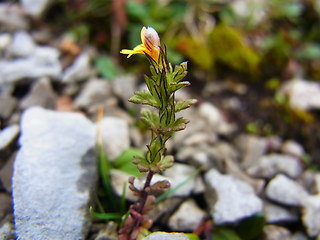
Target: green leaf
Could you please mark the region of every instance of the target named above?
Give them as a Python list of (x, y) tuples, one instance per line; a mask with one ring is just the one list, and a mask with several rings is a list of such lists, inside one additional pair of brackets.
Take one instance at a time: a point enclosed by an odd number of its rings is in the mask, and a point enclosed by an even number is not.
[(159, 167), (160, 171), (165, 171), (167, 169), (172, 167), (174, 162), (174, 157), (172, 155), (168, 155), (164, 157), (163, 157), (157, 165)]
[(129, 16), (133, 18), (139, 19), (140, 20), (144, 20), (145, 18), (149, 18), (149, 16), (148, 9), (146, 7), (139, 3), (135, 1), (127, 1), (126, 6), (126, 11)]
[(137, 168), (135, 164), (131, 163), (134, 158), (134, 156), (138, 156), (142, 157), (144, 156), (143, 152), (139, 149), (135, 148), (130, 148), (126, 150), (115, 160), (115, 161), (113, 164), (115, 168), (116, 168), (131, 175), (138, 177), (141, 175)]
[(104, 220), (117, 220), (121, 219), (122, 215), (119, 213), (98, 213), (93, 211), (92, 207), (90, 207), (90, 214), (92, 217)]
[(257, 237), (262, 233), (266, 220), (263, 214), (258, 214), (254, 216), (243, 220), (238, 227), (237, 230), (238, 235), (242, 238), (241, 239), (247, 240), (251, 240), (256, 238)]
[(200, 240), (199, 236), (195, 234), (189, 233), (184, 234), (187, 235), (189, 239), (190, 240)]
[(214, 229), (213, 236), (212, 240), (241, 240), (241, 239), (234, 230), (228, 228), (222, 227), (217, 227)]
[(178, 118), (174, 123), (169, 126), (170, 130), (173, 131), (180, 131), (185, 129), (187, 123), (190, 123), (188, 122), (190, 121), (183, 118)]
[(141, 120), (148, 126), (152, 129), (155, 130), (159, 128), (160, 126), (160, 122), (159, 115), (156, 113), (149, 110), (150, 109), (143, 108), (141, 111)]
[(157, 108), (158, 106), (158, 105), (154, 98), (150, 93), (151, 92), (143, 91), (137, 91), (139, 92), (135, 92), (134, 96), (129, 99), (130, 102), (138, 104), (143, 104), (152, 106)]
[(182, 81), (184, 82), (175, 83), (177, 82), (172, 82), (169, 86), (170, 93), (172, 93), (182, 88), (190, 85), (191, 84), (187, 81)]
[(175, 105), (175, 112), (179, 112), (180, 111), (188, 108), (192, 105), (193, 105), (198, 101), (195, 99), (187, 99), (189, 100), (181, 101), (177, 102)]
[(105, 78), (109, 80), (113, 80), (118, 74), (118, 70), (117, 66), (112, 59), (112, 58), (105, 56), (104, 56), (96, 59), (95, 64), (95, 66), (101, 75)]

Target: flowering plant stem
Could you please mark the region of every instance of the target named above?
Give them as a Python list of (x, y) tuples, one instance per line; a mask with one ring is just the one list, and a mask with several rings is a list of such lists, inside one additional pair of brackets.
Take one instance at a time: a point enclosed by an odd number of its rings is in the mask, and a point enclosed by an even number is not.
[(156, 31), (152, 27), (143, 28), (141, 32), (142, 44), (131, 50), (123, 50), (120, 52), (129, 56), (139, 53), (144, 53), (151, 64), (150, 68), (151, 76), (144, 75), (148, 91), (141, 91), (135, 92), (134, 96), (129, 99), (129, 101), (138, 104), (149, 105), (157, 111), (153, 111), (148, 108), (142, 108), (141, 113), (141, 120), (151, 130), (151, 140), (149, 145), (147, 145), (147, 154), (143, 157), (135, 157), (133, 163), (137, 165), (138, 170), (147, 174), (143, 189), (136, 188), (134, 184), (135, 179), (133, 177), (129, 178), (130, 190), (134, 192), (139, 198), (138, 202), (130, 206), (130, 213), (126, 219), (122, 228), (119, 232), (119, 240), (130, 240), (142, 238), (148, 231), (152, 224), (152, 220), (145, 216), (153, 207), (155, 203), (155, 197), (152, 192), (168, 189), (171, 184), (167, 181), (161, 181), (151, 184), (151, 181), (154, 174), (162, 172), (173, 166), (174, 159), (172, 155), (165, 155), (166, 150), (165, 145), (167, 140), (171, 138), (174, 132), (182, 130), (186, 127), (188, 120), (181, 118), (176, 118), (175, 114), (180, 111), (189, 107), (197, 101), (193, 99), (175, 102), (175, 92), (183, 87), (191, 85), (186, 81), (182, 81), (187, 73), (187, 63), (184, 62), (177, 66), (173, 67), (167, 60), (166, 47), (161, 47), (159, 37)]

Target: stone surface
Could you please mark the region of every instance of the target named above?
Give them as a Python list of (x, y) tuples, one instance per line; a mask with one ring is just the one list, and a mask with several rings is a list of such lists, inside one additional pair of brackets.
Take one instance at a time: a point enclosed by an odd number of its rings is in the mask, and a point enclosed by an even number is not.
[(265, 190), (266, 196), (270, 199), (285, 205), (296, 206), (303, 206), (304, 202), (308, 196), (308, 194), (306, 190), (299, 184), (286, 176), (282, 174), (279, 174), (269, 182)]
[(101, 122), (100, 124), (99, 122), (98, 128), (100, 129), (102, 142), (102, 147), (104, 151), (107, 155), (109, 160), (112, 161), (116, 159), (123, 151), (129, 148), (130, 144), (129, 128), (128, 123), (124, 120), (120, 118), (114, 117), (104, 117)]
[(15, 109), (18, 103), (18, 101), (13, 97), (8, 95), (6, 96), (0, 96), (0, 117), (4, 118), (5, 119), (9, 118)]
[(142, 239), (145, 240), (189, 240), (188, 236), (182, 233), (173, 233), (159, 232), (155, 232), (144, 238)]
[(205, 174), (205, 179), (207, 184), (206, 199), (208, 204), (211, 209), (211, 214), (215, 222), (215, 224), (220, 225), (226, 223), (233, 223), (247, 217), (249, 217), (257, 213), (262, 212), (263, 204), (261, 200), (256, 196), (252, 187), (248, 184), (230, 175), (224, 175), (215, 170), (216, 169), (212, 169)]
[(283, 173), (287, 175), (292, 178), (297, 178), (303, 171), (302, 163), (301, 162), (298, 158), (286, 155), (280, 154), (268, 154), (270, 155), (265, 155), (261, 157), (247, 169), (247, 171), (251, 176), (256, 177), (266, 178), (269, 179), (273, 177), (279, 173)]
[(74, 101), (74, 106), (77, 108), (81, 108), (88, 107), (91, 105), (103, 102), (104, 101), (111, 95), (111, 87), (110, 82), (104, 79), (92, 79), (87, 82), (80, 93), (76, 98)]
[(288, 140), (284, 142), (281, 148), (282, 152), (296, 157), (298, 158), (302, 158), (305, 152), (303, 146), (296, 142), (292, 140)]
[(51, 109), (55, 109), (57, 96), (56, 95), (56, 94), (52, 88), (50, 81), (48, 78), (43, 78), (34, 83), (29, 93), (21, 100), (20, 104), (20, 108), (22, 109), (26, 109), (33, 106), (40, 106), (44, 108)]
[(220, 134), (228, 134), (234, 131), (235, 130), (234, 126), (228, 123), (225, 118), (221, 112), (217, 107), (212, 104), (208, 102), (204, 102), (206, 103), (202, 103), (199, 107), (199, 112), (200, 116), (204, 118), (207, 122), (210, 127), (215, 131)]
[(65, 69), (63, 73), (62, 74), (62, 82), (67, 83), (72, 83), (81, 81), (86, 80), (91, 77), (92, 71), (90, 61), (90, 57), (89, 53), (85, 52), (84, 52), (76, 58), (72, 64), (72, 65)]
[(297, 109), (307, 110), (316, 109), (320, 109), (320, 83), (318, 82), (313, 81), (309, 81), (302, 79), (292, 79), (292, 80), (285, 83), (284, 83), (282, 87), (280, 88), (279, 93), (288, 97), (290, 106)]
[(18, 136), (20, 129), (18, 125), (13, 125), (9, 126), (0, 131), (0, 151), (3, 150), (11, 144), (14, 139)]
[(96, 177), (96, 167), (94, 150), (95, 144), (95, 126), (83, 116), (75, 113), (60, 113), (38, 107), (33, 107), (25, 111), (22, 116), (21, 125), (20, 149), (17, 155), (14, 166), (13, 183), (14, 212), (16, 232), (19, 239), (83, 239), (87, 232), (89, 223), (88, 215), (89, 203)]
[(283, 207), (271, 203), (265, 202), (264, 205), (264, 214), (266, 218), (267, 223), (272, 224), (283, 223), (287, 223), (298, 222), (299, 220), (299, 216), (298, 212), (291, 211)]
[[(163, 175), (169, 179), (171, 186), (171, 188), (175, 188), (178, 185), (183, 182), (191, 175), (197, 170), (193, 167), (188, 165), (179, 163), (175, 163), (172, 167), (166, 170), (163, 174)], [(202, 184), (198, 182), (198, 186), (196, 179), (198, 179), (198, 177), (191, 179), (173, 193), (172, 196), (182, 196), (186, 197), (190, 195), (192, 192), (196, 192), (200, 193), (203, 188), (203, 184)]]
[(40, 18), (52, 3), (56, 1), (54, 0), (20, 0), (23, 7), (26, 13), (36, 18)]
[(136, 76), (132, 75), (122, 75), (124, 76), (120, 76), (114, 79), (112, 87), (113, 87), (113, 91), (116, 96), (119, 97), (126, 106), (134, 107), (138, 105), (128, 102), (128, 99), (132, 97), (134, 93), (137, 89), (136, 88), (137, 80)]
[(7, 215), (12, 213), (12, 198), (10, 194), (2, 192), (0, 192), (0, 223), (6, 216)]
[(0, 22), (2, 31), (6, 30), (9, 31), (13, 31), (22, 29), (26, 29), (28, 26), (28, 21), (26, 21), (25, 17), (21, 8), (19, 4), (11, 3), (13, 2), (9, 2), (7, 3), (0, 3)]
[(206, 215), (205, 211), (204, 211), (198, 207), (194, 200), (190, 199), (182, 203), (179, 207), (173, 214), (170, 218), (168, 224), (170, 228), (174, 231), (194, 231), (199, 225)]
[(15, 156), (15, 154), (13, 154), (10, 158), (0, 170), (0, 180), (4, 189), (9, 193), (11, 193), (12, 189), (12, 181), (13, 167)]
[(254, 163), (262, 156), (267, 152), (268, 148), (268, 143), (265, 138), (253, 135), (248, 135), (245, 134), (238, 136), (235, 141), (235, 143), (239, 150), (242, 154), (242, 159), (243, 159), (241, 164), (243, 168), (247, 168), (251, 166)]
[(274, 225), (266, 225), (263, 230), (264, 236), (263, 240), (291, 240), (291, 235), (289, 230), (283, 227)]
[(35, 50), (36, 46), (31, 36), (25, 31), (18, 31), (14, 33), (12, 41), (10, 45), (8, 46), (7, 51), (7, 52), (9, 56), (18, 57), (27, 57), (31, 55)]
[(296, 233), (292, 234), (291, 240), (307, 240), (309, 239), (304, 233), (300, 232), (294, 232)]
[(37, 46), (33, 54), (25, 58), (22, 58), (10, 60), (0, 60), (0, 85), (3, 84), (13, 83), (25, 78), (32, 78), (30, 79), (38, 78), (46, 76), (54, 78), (58, 78), (61, 72), (61, 68), (59, 60), (59, 53), (56, 49), (49, 47), (41, 47)]
[(307, 198), (307, 201), (305, 201), (305, 205), (303, 209), (303, 213), (302, 218), (303, 223), (306, 228), (307, 232), (310, 237), (315, 237), (320, 235), (320, 194), (316, 195), (314, 195)]
[(16, 239), (15, 235), (14, 226), (11, 222), (7, 222), (3, 224), (0, 228), (0, 235), (2, 238), (2, 240), (9, 240)]

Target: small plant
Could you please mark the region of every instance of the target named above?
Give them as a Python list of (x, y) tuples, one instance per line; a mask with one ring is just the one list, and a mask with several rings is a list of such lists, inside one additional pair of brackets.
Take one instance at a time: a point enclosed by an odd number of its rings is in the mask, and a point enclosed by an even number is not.
[(166, 150), (165, 145), (168, 139), (172, 137), (175, 132), (185, 129), (188, 120), (181, 118), (176, 118), (176, 113), (191, 106), (197, 101), (193, 99), (177, 102), (175, 100), (175, 92), (183, 87), (191, 85), (188, 81), (182, 81), (187, 74), (187, 63), (184, 62), (173, 68), (167, 59), (166, 47), (160, 45), (160, 39), (156, 31), (152, 27), (144, 28), (141, 31), (141, 37), (142, 43), (132, 50), (122, 50), (121, 54), (128, 54), (129, 57), (135, 54), (145, 54), (151, 64), (150, 68), (151, 76), (144, 75), (148, 91), (140, 91), (135, 93), (133, 97), (129, 99), (131, 103), (149, 105), (156, 110), (152, 111), (148, 108), (143, 108), (141, 112), (141, 119), (149, 128), (151, 132), (151, 140), (149, 145), (147, 145), (147, 152), (144, 157), (138, 156), (134, 157), (133, 162), (141, 173), (146, 173), (146, 178), (143, 189), (139, 189), (134, 186), (134, 177), (129, 177), (129, 189), (137, 195), (139, 200), (130, 206), (129, 213), (124, 221), (123, 225), (119, 232), (119, 240), (128, 240), (139, 239), (148, 234), (148, 229), (152, 226), (152, 221), (146, 215), (154, 206), (156, 199), (152, 192), (164, 190), (170, 188), (170, 183), (167, 181), (161, 181), (151, 184), (151, 181), (154, 174), (162, 172), (173, 166), (174, 158), (172, 155), (166, 155)]

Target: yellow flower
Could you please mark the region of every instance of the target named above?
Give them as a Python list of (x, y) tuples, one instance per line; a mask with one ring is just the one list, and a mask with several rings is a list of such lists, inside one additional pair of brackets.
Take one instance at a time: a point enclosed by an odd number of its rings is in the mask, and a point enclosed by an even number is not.
[(154, 28), (150, 27), (147, 28), (143, 27), (141, 31), (141, 38), (142, 44), (139, 45), (132, 50), (124, 49), (119, 52), (123, 54), (128, 54), (128, 58), (134, 54), (148, 54), (152, 59), (158, 63), (158, 60), (160, 52), (160, 39), (158, 35), (158, 34)]

